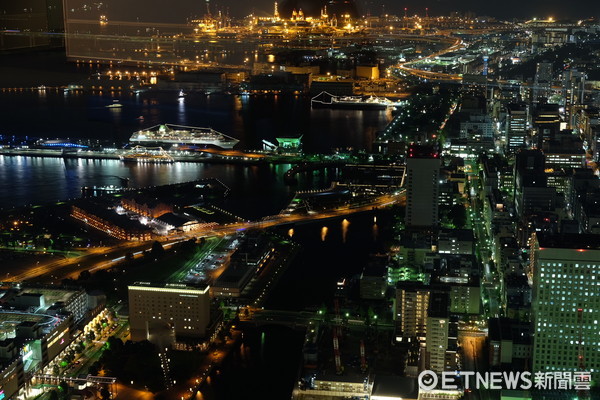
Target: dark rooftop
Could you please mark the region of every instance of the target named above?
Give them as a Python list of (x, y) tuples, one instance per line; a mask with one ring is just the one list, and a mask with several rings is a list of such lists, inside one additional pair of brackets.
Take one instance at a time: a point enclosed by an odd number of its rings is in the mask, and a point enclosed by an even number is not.
[(540, 248), (572, 249), (589, 249), (600, 250), (600, 235), (596, 234), (558, 234), (550, 235), (541, 233), (537, 235), (537, 238)]

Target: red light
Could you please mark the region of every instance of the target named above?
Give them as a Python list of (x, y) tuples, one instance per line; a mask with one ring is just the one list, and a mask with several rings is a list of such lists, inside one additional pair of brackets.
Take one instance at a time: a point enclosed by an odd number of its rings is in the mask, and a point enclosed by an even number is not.
[(582, 308), (578, 308), (578, 312), (582, 312), (584, 310)]
[(587, 250), (583, 249), (577, 249), (578, 252), (584, 252)]

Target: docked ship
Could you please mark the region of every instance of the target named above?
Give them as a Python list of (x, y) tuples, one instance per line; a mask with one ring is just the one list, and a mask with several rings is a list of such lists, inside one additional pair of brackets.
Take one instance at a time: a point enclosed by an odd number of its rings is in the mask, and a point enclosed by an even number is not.
[(336, 96), (326, 92), (322, 92), (311, 99), (311, 106), (315, 108), (329, 108), (346, 109), (369, 110), (380, 110), (393, 109), (398, 103), (395, 102), (386, 98), (371, 96), (367, 97), (359, 96)]
[(170, 155), (163, 149), (161, 147), (155, 148), (148, 148), (140, 146), (136, 146), (129, 151), (119, 156), (121, 161), (125, 162), (146, 163), (174, 163), (174, 158)]
[(170, 145), (205, 146), (213, 146), (225, 149), (231, 149), (240, 141), (232, 137), (227, 136), (211, 128), (207, 128), (193, 127), (169, 124), (162, 124), (135, 132), (129, 139), (130, 143), (139, 144)]

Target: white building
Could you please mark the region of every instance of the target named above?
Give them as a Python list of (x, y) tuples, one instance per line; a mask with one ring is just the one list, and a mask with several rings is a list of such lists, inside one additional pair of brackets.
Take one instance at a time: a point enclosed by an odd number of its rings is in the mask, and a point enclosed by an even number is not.
[(585, 370), (597, 374), (600, 370), (600, 334), (600, 295), (600, 235), (534, 235), (532, 236), (533, 250), (531, 265), (533, 272), (533, 305), (534, 327), (533, 371), (581, 371), (580, 363), (585, 366)]

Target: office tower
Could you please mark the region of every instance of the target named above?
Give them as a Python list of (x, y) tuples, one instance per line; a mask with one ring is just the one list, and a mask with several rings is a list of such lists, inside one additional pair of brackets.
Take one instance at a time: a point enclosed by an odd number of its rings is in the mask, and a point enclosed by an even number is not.
[(538, 211), (554, 211), (556, 198), (556, 188), (547, 186), (547, 176), (545, 172), (545, 158), (543, 153), (539, 150), (522, 150), (516, 155), (515, 172), (515, 206), (517, 214), (522, 218), (527, 214)]
[(407, 153), (407, 197), (406, 214), (405, 219), (407, 228), (415, 228), (430, 229), (438, 226), (438, 197), (439, 173), (441, 162), (437, 150), (432, 146), (415, 145), (411, 144)]
[(198, 287), (193, 287), (180, 284), (152, 285), (143, 283), (137, 283), (128, 287), (129, 291), (129, 314), (132, 340), (147, 340), (155, 328), (159, 331), (166, 326), (175, 333), (176, 337), (201, 338), (205, 336), (210, 320), (210, 303), (208, 286)]
[(565, 100), (565, 110), (567, 117), (568, 128), (576, 128), (576, 116), (579, 109), (576, 105), (580, 105), (584, 103), (585, 86), (586, 82), (586, 76), (585, 72), (579, 71), (576, 69), (568, 69), (563, 74), (563, 96)]
[(526, 140), (528, 129), (529, 112), (527, 105), (523, 104), (512, 103), (512, 104), (507, 105), (507, 112), (505, 128), (508, 152), (514, 152), (518, 149), (526, 146)]
[(600, 329), (600, 297), (598, 293), (600, 289), (600, 235), (583, 234), (579, 235), (540, 235), (532, 235), (532, 250), (531, 265), (533, 276), (533, 306), (534, 326), (533, 371), (588, 371), (594, 373), (600, 372), (600, 337), (598, 333)]
[(561, 122), (558, 104), (540, 104), (536, 107), (533, 125), (536, 129), (537, 133), (537, 148), (541, 149), (544, 143), (553, 140), (560, 131), (560, 124)]
[(532, 93), (532, 99), (533, 103), (544, 103), (550, 95), (550, 91), (553, 77), (553, 72), (552, 63), (548, 62), (542, 62), (536, 64), (536, 72), (534, 81), (534, 85)]

